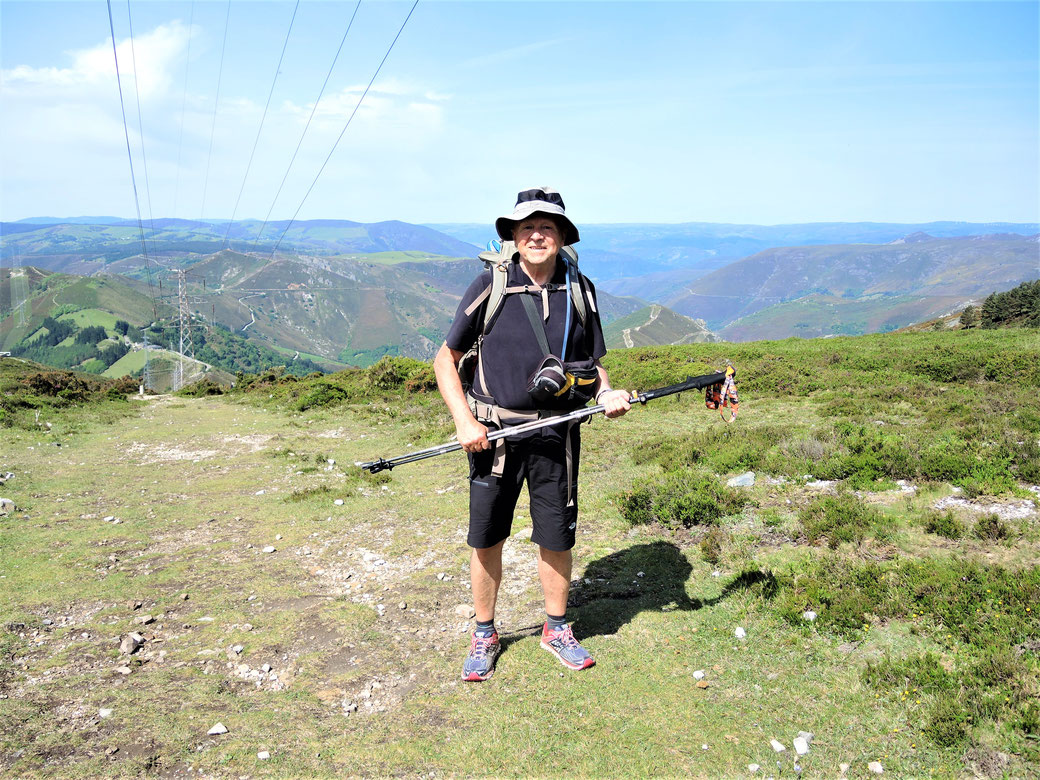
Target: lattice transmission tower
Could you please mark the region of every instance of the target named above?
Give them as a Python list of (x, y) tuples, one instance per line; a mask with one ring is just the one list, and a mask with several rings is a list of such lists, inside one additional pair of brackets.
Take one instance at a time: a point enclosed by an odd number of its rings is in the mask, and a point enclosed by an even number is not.
[[(174, 380), (174, 391), (178, 390), (192, 378), (197, 371), (191, 325), (191, 312), (187, 290), (187, 272), (183, 270), (177, 270), (178, 286), (179, 351), (180, 358)], [(188, 358), (191, 374), (186, 378), (184, 373), (185, 359)]]

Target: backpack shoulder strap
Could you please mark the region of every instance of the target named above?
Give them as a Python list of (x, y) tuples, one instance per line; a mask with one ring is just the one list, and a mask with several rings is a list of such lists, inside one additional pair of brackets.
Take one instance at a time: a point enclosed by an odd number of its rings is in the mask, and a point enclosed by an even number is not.
[(577, 311), (580, 322), (584, 328), (587, 318), (586, 300), (593, 313), (597, 311), (596, 303), (587, 279), (578, 267), (578, 254), (573, 246), (565, 246), (562, 250), (563, 257), (571, 266), (577, 277), (575, 285), (571, 292), (574, 305)]
[(479, 257), (491, 272), (492, 280), (487, 292), (487, 302), (483, 322), (482, 332), (486, 332), (489, 322), (501, 307), (503, 301), (508, 280), (509, 266), (516, 250), (513, 242), (503, 241), (497, 251), (490, 244), (488, 249), (480, 253)]

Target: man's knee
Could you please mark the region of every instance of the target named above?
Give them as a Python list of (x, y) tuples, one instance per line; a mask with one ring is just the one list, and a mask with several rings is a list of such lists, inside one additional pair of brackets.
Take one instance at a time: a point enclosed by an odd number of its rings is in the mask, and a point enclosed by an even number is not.
[(473, 555), (477, 557), (481, 562), (489, 562), (501, 559), (503, 548), (506, 540), (502, 540), (494, 545), (487, 547), (472, 547)]

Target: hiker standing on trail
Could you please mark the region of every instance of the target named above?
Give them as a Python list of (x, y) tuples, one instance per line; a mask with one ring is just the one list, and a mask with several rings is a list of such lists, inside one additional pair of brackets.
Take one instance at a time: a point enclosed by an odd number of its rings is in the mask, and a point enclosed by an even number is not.
[(454, 420), (458, 439), (470, 459), (470, 511), (468, 543), (471, 547), (471, 580), (476, 623), (461, 679), (480, 682), (491, 677), (500, 647), (493, 617), (502, 576), (502, 553), (522, 485), (527, 480), (533, 529), (531, 540), (538, 545), (538, 568), (547, 616), (540, 643), (570, 669), (579, 670), (594, 665), (593, 658), (576, 640), (566, 618), (577, 516), (577, 481), (580, 447), (579, 425), (572, 422), (489, 443), (488, 426), (512, 425), (573, 410), (593, 399), (604, 406), (606, 417), (620, 417), (630, 409), (629, 392), (611, 388), (607, 373), (598, 360), (606, 353), (593, 285), (578, 271), (571, 246), (579, 241), (579, 232), (567, 216), (560, 194), (547, 187), (520, 192), (513, 212), (496, 220), (496, 231), (504, 243), (500, 255), (484, 254), (490, 265), (466, 290), (448, 334), (434, 362), (439, 389)]

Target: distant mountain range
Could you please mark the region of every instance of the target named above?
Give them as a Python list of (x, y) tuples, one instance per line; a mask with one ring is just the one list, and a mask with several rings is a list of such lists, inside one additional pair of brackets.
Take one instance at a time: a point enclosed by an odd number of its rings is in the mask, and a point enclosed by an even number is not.
[[(577, 244), (583, 270), (604, 290), (619, 295), (636, 295), (663, 304), (676, 286), (685, 284), (739, 259), (776, 247), (859, 244), (884, 244), (921, 231), (937, 238), (1011, 233), (1028, 236), (1040, 232), (1040, 223), (989, 223), (933, 222), (929, 223), (814, 223), (768, 226), (708, 223), (656, 224), (579, 224), (582, 240)], [(491, 225), (460, 224), (431, 224), (427, 226), (466, 242), (482, 247), (495, 235)]]
[[(47, 218), (0, 224), (4, 264), (17, 269), (0, 276), (0, 350), (40, 337), (43, 318), (52, 317), (110, 329), (119, 318), (140, 329), (157, 320), (162, 337), (176, 307), (175, 270), (187, 270), (187, 293), (199, 325), (226, 329), (227, 336), (210, 340), (212, 350), (235, 353), (225, 364), (215, 352), (211, 361), (230, 370), (280, 359), (303, 366), (366, 365), (389, 353), (429, 359), (440, 345), (464, 289), (482, 268), (474, 256), (491, 231), (484, 225), (419, 226), (395, 221), (368, 224), (333, 219), (294, 223), (275, 254), (270, 251), (287, 222), (269, 223), (255, 252), (250, 250), (261, 225), (255, 221), (228, 222), (161, 219), (146, 231), (147, 255), (143, 254), (137, 221), (87, 217), (60, 220)], [(863, 223), (760, 226), (689, 223), (682, 225), (592, 225), (582, 227), (580, 267), (596, 282), (608, 345), (619, 347), (718, 339), (746, 340), (886, 331), (962, 309), (967, 303), (1040, 276), (1040, 252), (1035, 225), (944, 223), (909, 225)], [(76, 353), (67, 341), (55, 346), (70, 360)]]
[(1005, 290), (1040, 276), (1040, 244), (1037, 236), (1002, 235), (936, 238), (921, 232), (885, 245), (833, 245), (771, 249), (736, 262), (700, 278), (671, 294), (664, 302), (679, 313), (702, 318), (725, 339), (735, 341), (888, 331), (960, 309), (996, 290)]
[[(358, 261), (337, 256), (280, 256), (276, 260), (225, 250), (180, 265), (188, 270), (186, 291), (200, 328), (218, 324), (239, 338), (282, 352), (291, 360), (305, 360), (334, 369), (348, 365), (367, 366), (387, 354), (430, 359), (442, 343), (463, 292), (482, 267), (477, 260), (424, 259), (422, 253), (377, 253)], [(148, 273), (144, 258), (136, 257), (107, 264), (106, 269), (89, 277), (57, 273), (32, 267), (12, 269), (0, 275), (0, 349), (9, 350), (37, 339), (45, 318), (71, 319), (112, 330), (118, 318), (140, 329), (155, 321), (168, 326), (175, 318), (177, 287), (170, 273)], [(601, 316), (607, 323), (645, 306), (645, 302), (620, 298), (604, 293), (598, 297)], [(215, 358), (214, 364), (234, 370)]]
[[(286, 232), (289, 221), (277, 221), (264, 224), (255, 220), (218, 223), (178, 219), (157, 219), (144, 223), (144, 249), (141, 229), (135, 220), (117, 220), (88, 224), (79, 219), (57, 223), (26, 221), (0, 223), (0, 256), (7, 261), (57, 270), (71, 270), (69, 262), (94, 263), (96, 271), (102, 264), (142, 254), (149, 254), (159, 259), (187, 253), (208, 254), (225, 249), (270, 253), (280, 238), (279, 250), (285, 253), (304, 252), (311, 254), (364, 254), (404, 249), (451, 257), (473, 257), (478, 250), (473, 246), (426, 227), (395, 221), (368, 224), (342, 220), (314, 220), (293, 222)], [(90, 272), (81, 266), (79, 273)]]

